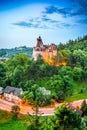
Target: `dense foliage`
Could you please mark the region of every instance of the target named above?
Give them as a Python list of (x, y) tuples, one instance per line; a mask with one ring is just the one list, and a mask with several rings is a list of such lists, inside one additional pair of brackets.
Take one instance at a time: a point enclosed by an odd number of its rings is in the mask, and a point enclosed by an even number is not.
[[(57, 56), (52, 58), (53, 64), (51, 65), (48, 64), (43, 62), (43, 60), (34, 61), (33, 59), (30, 59), (28, 55), (24, 53), (20, 54), (17, 54), (12, 58), (4, 62), (0, 61), (0, 86), (5, 87), (9, 85), (14, 87), (23, 88), (24, 92), (22, 96), (22, 97), (26, 103), (31, 104), (33, 104), (34, 116), (30, 115), (30, 113), (27, 117), (23, 117), (20, 121), (17, 117), (20, 110), (18, 106), (13, 106), (12, 109), (12, 114), (8, 114), (7, 112), (1, 111), (0, 112), (0, 130), (8, 129), (10, 130), (14, 129), (23, 130), (25, 129), (30, 130), (85, 130), (87, 129), (86, 124), (87, 126), (87, 104), (85, 100), (83, 102), (81, 108), (82, 114), (82, 118), (79, 114), (77, 110), (73, 110), (72, 107), (71, 107), (64, 105), (59, 108), (56, 108), (54, 116), (50, 116), (42, 117), (40, 112), (39, 114), (39, 106), (47, 105), (51, 102), (55, 100), (58, 102), (61, 102), (71, 97), (74, 99), (73, 95), (77, 95), (77, 99), (86, 98), (87, 98), (87, 36), (82, 37), (84, 38), (79, 38), (75, 41), (71, 40), (65, 44), (60, 43), (58, 46), (58, 54)], [(0, 50), (1, 51), (0, 55), (2, 56), (7, 54), (8, 53), (3, 51), (5, 50)], [(65, 66), (62, 65), (63, 62), (68, 64)], [(84, 83), (81, 87), (81, 82)], [(79, 96), (82, 95), (82, 97)], [(13, 120), (16, 119), (18, 120)]]
[(54, 130), (76, 130), (74, 129), (79, 130), (83, 130), (84, 129), (82, 125), (81, 117), (77, 111), (72, 109), (73, 108), (66, 106), (68, 105), (62, 105), (61, 107), (56, 109), (54, 117), (53, 121), (52, 119), (54, 126)]
[[(27, 54), (23, 53), (21, 54), (17, 54), (12, 58), (6, 61), (2, 62), (0, 60), (0, 86), (5, 87), (8, 85), (15, 87), (22, 88), (23, 88), (24, 92), (24, 93), (22, 96), (24, 99), (30, 103), (33, 103), (36, 99), (38, 97), (43, 97), (38, 99), (42, 102), (41, 105), (45, 105), (49, 103), (54, 99), (59, 102), (62, 101), (63, 101), (68, 97), (72, 96), (73, 94), (74, 87), (76, 82), (86, 82), (87, 80), (87, 36), (86, 36), (82, 38), (79, 38), (76, 40), (75, 41), (71, 40), (67, 43), (65, 44), (60, 43), (58, 46), (58, 54), (57, 56), (52, 58), (52, 60), (55, 60), (54, 65), (50, 65), (46, 63), (42, 62), (44, 61), (40, 59), (38, 61), (34, 61), (34, 60), (29, 58)], [(48, 90), (50, 94), (43, 94), (43, 91), (38, 88), (42, 87), (46, 89), (45, 91), (48, 92)], [(85, 88), (83, 87), (78, 94), (80, 94), (87, 91), (87, 87)], [(60, 66), (54, 66), (58, 63), (65, 62), (68, 64), (65, 66), (64, 66), (60, 64)], [(25, 48), (27, 47), (22, 47)]]
[[(87, 116), (84, 116), (84, 120), (82, 120), (82, 118), (76, 109), (73, 109), (72, 106), (66, 105), (65, 104), (60, 107), (56, 108), (55, 111), (54, 115), (52, 116), (41, 116), (42, 114), (39, 110), (38, 103), (36, 102), (35, 106), (33, 110), (34, 110), (34, 115), (32, 115), (28, 113), (28, 115), (24, 115), (22, 116), (20, 115), (15, 121), (14, 119), (11, 113), (10, 113), (0, 110), (0, 130), (6, 130), (4, 129), (10, 130), (14, 129), (19, 130), (26, 130), (24, 129), (29, 130), (86, 130), (87, 128), (85, 124), (83, 123), (87, 123)], [(18, 109), (14, 109), (19, 107), (13, 107), (13, 110), (17, 110)]]

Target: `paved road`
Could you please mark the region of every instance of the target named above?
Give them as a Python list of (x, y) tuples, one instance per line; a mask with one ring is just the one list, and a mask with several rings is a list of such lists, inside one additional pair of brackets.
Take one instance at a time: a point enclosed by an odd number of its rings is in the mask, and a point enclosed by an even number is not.
[[(62, 103), (55, 103), (53, 107), (49, 108), (50, 107), (46, 108), (39, 108), (40, 114), (41, 112), (43, 116), (48, 115), (53, 115), (54, 113), (55, 107), (58, 107), (62, 105)], [(16, 104), (6, 101), (5, 101), (1, 99), (0, 100), (0, 109), (7, 110), (7, 111), (11, 111), (11, 107)], [(34, 114), (34, 111), (33, 111), (31, 106), (20, 106), (20, 112), (23, 114), (28, 114), (26, 113)], [(75, 107), (79, 107), (80, 108), (83, 101), (84, 100), (76, 100), (78, 101), (74, 101), (70, 103)], [(87, 103), (87, 98), (86, 101)]]
[(9, 111), (11, 110), (11, 108), (14, 104), (10, 102), (5, 101), (1, 99), (0, 100), (0, 109), (6, 110)]

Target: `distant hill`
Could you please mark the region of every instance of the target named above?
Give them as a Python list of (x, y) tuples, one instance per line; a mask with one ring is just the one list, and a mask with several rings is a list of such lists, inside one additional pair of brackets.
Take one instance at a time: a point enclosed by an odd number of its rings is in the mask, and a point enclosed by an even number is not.
[(3, 57), (10, 58), (14, 57), (15, 54), (24, 53), (26, 53), (31, 59), (32, 55), (33, 48), (28, 47), (24, 46), (19, 46), (21, 47), (17, 47), (10, 49), (0, 49), (0, 57)]

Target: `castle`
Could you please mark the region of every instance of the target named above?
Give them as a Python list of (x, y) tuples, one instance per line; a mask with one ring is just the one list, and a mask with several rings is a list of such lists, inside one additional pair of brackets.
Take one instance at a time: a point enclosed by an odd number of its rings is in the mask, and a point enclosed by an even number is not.
[(38, 60), (38, 58), (42, 58), (45, 62), (47, 62), (51, 64), (52, 58), (52, 57), (57, 55), (57, 49), (55, 44), (53, 43), (52, 43), (49, 45), (44, 45), (41, 37), (39, 36), (37, 39), (36, 47), (33, 48), (33, 56), (34, 60)]

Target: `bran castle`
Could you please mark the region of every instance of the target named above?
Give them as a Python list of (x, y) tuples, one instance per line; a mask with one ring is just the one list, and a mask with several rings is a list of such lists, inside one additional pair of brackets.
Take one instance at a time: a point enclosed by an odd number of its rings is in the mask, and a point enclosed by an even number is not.
[(33, 48), (33, 56), (34, 60), (38, 60), (38, 58), (42, 58), (45, 62), (49, 62), (50, 63), (52, 59), (52, 57), (57, 55), (57, 49), (55, 44), (53, 43), (52, 43), (49, 45), (44, 45), (41, 37), (39, 36), (37, 39), (36, 47)]

